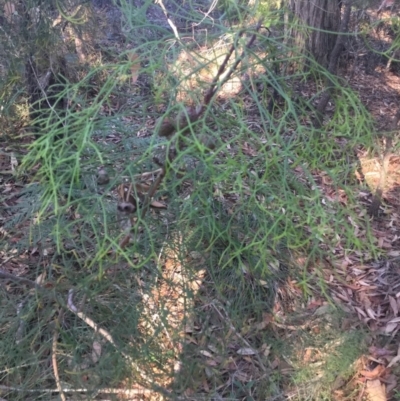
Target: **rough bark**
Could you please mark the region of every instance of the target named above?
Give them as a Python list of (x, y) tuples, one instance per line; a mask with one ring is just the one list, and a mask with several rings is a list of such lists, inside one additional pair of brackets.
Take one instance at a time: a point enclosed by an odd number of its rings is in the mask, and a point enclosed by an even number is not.
[(339, 30), (341, 10), (341, 0), (289, 0), (289, 10), (305, 27), (299, 26), (298, 29), (292, 30), (291, 34), (294, 40), (294, 45), (308, 56), (312, 56), (316, 61), (325, 67), (329, 65), (329, 57), (335, 45), (336, 39), (336, 32)]
[(339, 31), (339, 35), (335, 35), (336, 37), (336, 42), (331, 54), (329, 63), (328, 70), (331, 75), (327, 77), (325, 85), (326, 85), (324, 92), (323, 92), (316, 109), (316, 116), (313, 122), (314, 128), (320, 128), (323, 123), (323, 115), (325, 111), (327, 105), (330, 99), (335, 86), (335, 81), (331, 78), (337, 74), (337, 68), (339, 60), (339, 57), (343, 49), (345, 41), (345, 34), (348, 30), (348, 27), (350, 19), (352, 0), (345, 0), (345, 8), (343, 17)]

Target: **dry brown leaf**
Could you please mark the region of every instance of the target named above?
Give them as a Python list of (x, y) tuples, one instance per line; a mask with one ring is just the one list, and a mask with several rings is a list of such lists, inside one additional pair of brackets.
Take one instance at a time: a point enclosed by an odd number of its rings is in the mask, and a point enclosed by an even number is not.
[(219, 366), (219, 362), (213, 359), (207, 359), (205, 363), (207, 364), (207, 366), (215, 367)]
[(268, 327), (270, 322), (264, 320), (260, 322), (255, 325), (255, 329), (257, 332), (260, 331), (264, 330)]
[(390, 296), (389, 295), (389, 299), (390, 305), (392, 309), (395, 316), (397, 316), (399, 311), (396, 299), (394, 297)]
[(156, 200), (152, 201), (150, 205), (153, 207), (158, 208), (164, 208), (164, 209), (168, 207), (165, 204), (158, 201), (154, 201)]
[(371, 319), (376, 320), (375, 312), (370, 308), (366, 308), (366, 311), (368, 315)]
[(368, 394), (370, 401), (386, 401), (387, 399), (385, 389), (384, 387), (379, 380), (368, 380), (366, 384), (366, 393)]
[(92, 347), (93, 347), (92, 350), (91, 358), (93, 362), (93, 363), (97, 363), (101, 355), (102, 351), (102, 346), (100, 342), (96, 341), (94, 341)]
[(240, 381), (241, 382), (246, 382), (250, 379), (249, 378), (245, 372), (239, 372), (241, 371), (237, 372), (236, 372), (234, 376), (236, 380)]
[(256, 151), (246, 142), (244, 142), (242, 146), (242, 150), (245, 155), (252, 156), (252, 157), (257, 156), (257, 151)]
[[(364, 311), (360, 308), (356, 306), (355, 309), (362, 317), (366, 318), (367, 316)], [(348, 301), (348, 299), (345, 299), (345, 301)]]
[(368, 379), (378, 379), (384, 373), (385, 369), (386, 368), (382, 365), (377, 365), (372, 371), (362, 370), (361, 369), (360, 374)]
[(15, 15), (16, 11), (15, 4), (11, 2), (6, 2), (4, 5), (4, 14), (7, 20), (10, 22), (11, 20), (12, 15)]
[(129, 60), (132, 64), (131, 69), (130, 67), (131, 73), (131, 82), (132, 84), (136, 83), (137, 80), (139, 76), (140, 66), (140, 62), (139, 55), (136, 53), (132, 51), (133, 52), (129, 52), (127, 56)]
[(264, 343), (261, 347), (261, 351), (264, 357), (268, 357), (270, 354), (271, 349), (271, 345), (270, 345)]
[(152, 186), (146, 183), (141, 183), (135, 182), (134, 187), (135, 185), (136, 192), (142, 194), (146, 194), (150, 188)]
[(35, 284), (42, 285), (46, 277), (46, 271), (45, 271), (39, 275), (36, 279), (35, 281), (37, 283)]
[(213, 356), (209, 351), (205, 350), (200, 350), (199, 353), (209, 358), (213, 358)]

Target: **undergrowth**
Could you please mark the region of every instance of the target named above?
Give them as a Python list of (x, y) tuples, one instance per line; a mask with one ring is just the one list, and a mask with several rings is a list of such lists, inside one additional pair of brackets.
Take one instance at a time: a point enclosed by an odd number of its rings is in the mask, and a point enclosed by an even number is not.
[[(354, 331), (343, 335), (330, 319), (318, 335), (306, 330), (311, 346), (325, 351), (317, 377), (313, 366), (303, 366), (297, 346), (307, 347), (305, 338), (280, 340), (280, 334), (259, 325), (273, 314), (276, 300), (289, 304), (286, 315), (297, 314), (315, 292), (315, 283), (320, 284), (319, 291), (327, 296), (322, 278), (322, 261), (356, 251), (373, 259), (379, 254), (370, 236), (356, 237), (354, 226), (369, 226), (358, 210), (354, 172), (358, 167), (356, 149), (373, 147), (375, 138), (371, 118), (350, 88), (338, 84), (334, 96), (335, 111), (328, 113), (323, 130), (316, 130), (309, 124), (315, 100), (297, 93), (299, 86), (315, 85), (315, 98), (321, 91), (325, 71), (311, 61), (311, 71), (285, 69), (286, 63), (300, 56), (295, 48), (284, 47), (279, 24), (271, 32), (259, 34), (257, 44), (249, 50), (228, 23), (209, 30), (213, 33), (193, 48), (165, 31), (143, 20), (143, 14), (134, 14), (125, 1), (120, 4), (125, 18), (127, 41), (138, 44), (134, 51), (142, 63), (137, 83), (130, 88), (128, 102), (122, 110), (107, 113), (121, 88), (121, 76), (129, 76), (133, 64), (124, 53), (105, 64), (94, 66), (83, 80), (67, 83), (54, 103), (69, 100), (62, 116), (54, 107), (40, 123), (41, 131), (31, 144), (18, 173), (28, 182), (3, 229), (18, 238), (17, 246), (3, 241), (4, 249), (21, 255), (20, 265), (28, 277), (64, 299), (64, 305), (15, 285), (2, 287), (1, 330), (1, 383), (11, 389), (14, 399), (28, 399), (26, 390), (42, 391), (55, 388), (52, 356), (56, 355), (61, 384), (66, 388), (87, 390), (73, 393), (75, 398), (96, 397), (98, 389), (144, 386), (167, 396), (181, 395), (191, 399), (221, 396), (231, 399), (268, 399), (280, 396), (283, 385), (299, 387), (298, 399), (330, 399), (325, 385), (334, 381), (336, 372), (346, 376), (359, 351), (360, 335)], [(141, 211), (144, 194), (137, 190), (137, 212), (131, 215), (118, 211), (121, 199), (117, 192), (118, 185), (151, 182), (157, 174), (142, 175), (160, 168), (155, 160), (171, 143), (153, 132), (156, 117), (174, 114), (198, 98), (177, 99), (187, 83), (207, 87), (214, 76), (200, 76), (199, 71), (214, 62), (205, 60), (205, 51), (214, 45), (226, 50), (236, 42), (235, 59), (246, 53), (234, 76), (241, 85), (227, 82), (187, 134), (179, 133), (182, 144), (153, 200), (159, 201), (143, 218)], [(282, 350), (298, 369), (292, 376), (281, 375), (266, 362)], [(112, 343), (65, 305), (72, 289), (75, 306), (113, 336)], [(186, 52), (193, 61), (193, 70), (179, 66), (179, 55)], [(87, 98), (85, 94), (100, 76), (95, 97)], [(296, 295), (284, 290), (287, 283), (295, 281), (298, 286)], [(104, 186), (99, 184), (99, 171), (105, 170), (110, 178)], [(143, 91), (144, 77), (151, 78), (151, 87)], [(274, 91), (276, 96), (271, 113), (267, 105)], [(213, 144), (211, 151), (201, 138), (202, 134)], [(128, 231), (134, 240), (122, 245)], [(148, 30), (156, 39), (144, 40)], [(270, 10), (270, 20), (281, 20)], [(254, 32), (247, 26), (245, 36)], [(232, 85), (232, 93), (223, 91)], [(175, 276), (164, 273), (173, 269)]]

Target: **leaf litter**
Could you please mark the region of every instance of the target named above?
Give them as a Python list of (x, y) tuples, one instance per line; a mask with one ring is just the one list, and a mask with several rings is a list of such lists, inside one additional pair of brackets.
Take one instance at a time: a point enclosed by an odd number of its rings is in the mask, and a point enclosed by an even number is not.
[[(321, 321), (329, 314), (329, 306), (315, 284), (314, 297), (308, 301), (303, 315), (292, 322), (288, 310), (300, 310), (302, 293), (297, 282), (288, 280), (279, 290), (272, 314), (265, 312), (259, 320), (250, 316), (244, 327), (237, 327), (221, 303), (211, 303), (215, 296), (212, 290), (204, 291), (194, 307), (207, 311), (208, 320), (184, 319), (185, 311), (183, 292), (186, 285), (192, 286), (192, 291), (198, 291), (207, 276), (203, 269), (194, 277), (186, 277), (175, 249), (168, 250), (162, 264), (162, 277), (157, 288), (152, 295), (142, 322), (144, 329), (150, 333), (152, 329), (148, 324), (154, 314), (151, 306), (161, 303), (172, 312), (161, 339), (170, 344), (166, 347), (181, 353), (184, 347), (190, 347), (189, 356), (203, 360), (206, 366), (199, 390), (197, 381), (183, 393), (188, 397), (202, 391), (207, 394), (225, 394), (235, 382), (261, 385), (266, 376), (278, 373), (287, 378), (293, 373), (294, 363), (283, 355), (278, 355), (271, 349), (271, 345), (263, 341), (263, 334), (270, 330), (277, 337), (289, 339), (300, 329), (318, 332)], [(345, 311), (356, 316), (364, 327), (369, 327), (372, 344), (361, 362), (353, 383), (362, 383), (360, 394), (366, 393), (372, 401), (386, 401), (388, 392), (399, 387), (397, 376), (392, 371), (399, 372), (400, 350), (393, 346), (398, 343), (400, 324), (400, 216), (398, 212), (400, 204), (400, 157), (393, 155), (390, 159), (390, 166), (380, 218), (370, 221), (377, 245), (382, 249), (382, 261), (371, 261), (369, 255), (348, 254), (339, 242), (334, 260), (320, 261), (323, 280), (333, 300)], [(386, 117), (393, 115), (390, 104), (381, 104), (386, 95), (380, 78), (359, 74), (348, 82), (370, 106), (370, 111), (379, 119), (382, 115)], [(37, 251), (10, 259), (4, 250), (0, 252), (3, 259), (1, 268), (16, 275), (24, 275), (37, 260)], [(332, 186), (329, 176), (319, 171), (315, 171), (313, 177), (326, 201), (346, 204), (348, 200), (345, 190)], [(361, 175), (358, 171), (359, 181), (375, 189), (379, 175), (380, 158), (373, 158), (359, 152)], [(299, 352), (298, 359), (307, 364), (319, 364), (329, 350), (306, 348)], [(216, 188), (213, 195), (223, 202), (229, 202), (229, 211), (240, 198), (234, 193), (224, 193), (226, 188)], [(358, 215), (363, 216), (371, 199), (369, 191), (360, 190), (358, 197), (360, 204)], [(132, 84), (137, 81), (140, 69), (140, 63), (137, 55), (133, 53), (128, 56), (131, 63)], [(97, 340), (92, 343), (91, 361), (97, 363), (103, 352), (101, 343)], [(251, 158), (256, 157), (258, 153), (251, 143), (245, 142), (240, 145), (241, 152)], [(201, 268), (205, 255), (188, 255), (186, 262)], [(9, 184), (6, 191), (11, 194), (10, 203), (18, 201), (18, 187)], [(356, 321), (350, 318), (342, 321), (344, 330), (351, 330), (358, 326)], [(180, 371), (172, 357), (167, 364), (170, 368), (169, 378)], [(391, 86), (400, 87), (400, 78), (386, 73)], [(354, 224), (355, 235), (362, 240), (366, 234), (365, 229)], [(347, 384), (339, 381), (334, 386), (338, 401), (342, 396), (340, 389)], [(151, 204), (155, 209), (164, 209), (168, 207), (167, 203), (153, 200)], [(306, 180), (300, 165), (296, 169), (299, 180)], [(45, 273), (37, 275), (37, 282), (42, 284), (46, 281)], [(381, 335), (389, 339), (384, 347), (379, 345)], [(12, 161), (8, 161), (5, 170), (13, 171)], [(167, 386), (171, 384), (170, 378), (161, 383)], [(372, 85), (375, 89), (373, 99), (370, 90)], [(179, 235), (174, 240), (180, 242)], [(300, 267), (304, 261), (299, 261)], [(307, 268), (312, 272), (312, 266)]]

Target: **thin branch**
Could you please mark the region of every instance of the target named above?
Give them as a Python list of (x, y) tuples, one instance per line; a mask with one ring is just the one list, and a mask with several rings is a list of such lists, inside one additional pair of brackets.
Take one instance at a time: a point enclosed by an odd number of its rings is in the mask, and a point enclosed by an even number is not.
[[(27, 389), (16, 387), (0, 385), (0, 390), (9, 391), (23, 392), (28, 393), (58, 393), (62, 392), (67, 393), (92, 393), (93, 390), (91, 390), (84, 388), (77, 388), (73, 389), (69, 388), (61, 388), (61, 391), (58, 388), (54, 389)], [(156, 393), (154, 390), (146, 389), (147, 388), (131, 389), (105, 388), (96, 390), (96, 394), (117, 394), (129, 396), (144, 395), (148, 395)]]
[[(69, 310), (86, 323), (86, 324), (94, 329), (96, 333), (98, 333), (106, 340), (110, 343), (116, 348), (118, 349), (117, 345), (113, 339), (110, 333), (100, 327), (91, 319), (82, 312), (81, 313), (75, 305), (74, 306), (73, 300), (74, 290), (70, 288), (68, 295), (68, 299), (67, 306)], [(131, 362), (131, 357), (121, 351), (120, 351), (123, 356)]]
[[(224, 60), (220, 66), (217, 73), (204, 96), (203, 104), (195, 109), (191, 110), (190, 116), (186, 109), (186, 116), (188, 123), (192, 124), (199, 120), (206, 108), (210, 103), (219, 88), (227, 82), (240, 63), (244, 58), (246, 50), (252, 46), (256, 38), (258, 32), (262, 25), (262, 19), (260, 19), (255, 28), (255, 31), (246, 45), (242, 53), (235, 61), (224, 78), (220, 81), (222, 75), (226, 69), (229, 61), (236, 47), (236, 42), (232, 44), (231, 48), (226, 55)], [(175, 137), (171, 140), (170, 145), (167, 149), (164, 163), (160, 170), (156, 179), (146, 195), (142, 208), (140, 217), (136, 224), (139, 224), (144, 218), (149, 208), (151, 200), (162, 182), (167, 173), (168, 169), (174, 158), (171, 144)], [(129, 243), (132, 237), (131, 233), (129, 233), (123, 237), (119, 244), (121, 249), (125, 248)], [(245, 30), (243, 28), (238, 34), (237, 40), (244, 34)], [(188, 125), (182, 125), (181, 130)], [(162, 4), (161, 0), (157, 3)]]
[[(221, 76), (226, 69), (229, 60), (236, 47), (234, 42), (231, 47), (219, 69), (210, 86), (204, 97), (204, 106), (207, 106), (211, 101), (217, 90), (216, 87), (219, 81)], [(223, 80), (220, 85), (221, 87), (228, 80), (232, 74), (244, 57), (246, 51), (243, 51), (241, 55), (235, 62), (230, 69), (226, 76)], [(249, 49), (253, 44), (256, 38), (256, 34), (262, 26), (262, 19), (260, 19), (257, 24), (255, 28), (255, 32), (252, 36), (247, 44), (246, 43), (245, 49)], [(238, 34), (238, 39), (243, 35), (244, 31), (243, 28)]]
[(57, 357), (56, 358), (57, 352), (57, 344), (59, 335), (58, 328), (58, 319), (56, 319), (55, 323), (55, 327), (53, 335), (52, 348), (52, 363), (53, 371), (56, 383), (57, 389), (60, 395), (60, 397), (62, 401), (66, 401), (66, 397), (63, 391), (61, 384), (58, 368)]
[(23, 309), (26, 302), (26, 300), (21, 302), (17, 305), (17, 315), (19, 322), (18, 328), (15, 336), (17, 345), (22, 342), (24, 330), (25, 330), (26, 322), (26, 320), (20, 317)]
[(20, 283), (25, 284), (33, 288), (34, 288), (40, 292), (42, 292), (46, 291), (43, 287), (31, 280), (27, 279), (23, 277), (16, 276), (13, 274), (3, 271), (5, 270), (0, 269), (0, 279), (8, 279), (12, 281)]
[[(127, 359), (140, 375), (140, 376), (154, 387), (154, 391), (161, 393), (166, 396), (170, 397), (169, 392), (154, 383), (138, 366), (131, 356), (120, 350), (110, 333), (98, 325), (91, 319), (83, 313), (79, 311), (73, 302), (74, 289), (69, 290), (67, 305), (57, 293), (53, 293), (47, 289), (43, 287), (31, 280), (8, 273), (0, 269), (0, 279), (6, 279), (25, 284), (48, 296), (52, 300), (58, 302), (62, 307), (66, 308), (82, 320), (116, 348), (125, 359)], [(57, 384), (58, 390), (27, 390), (16, 387), (0, 386), (0, 390), (2, 389), (12, 391), (39, 392), (61, 392), (60, 390), (67, 392), (85, 392), (89, 391), (85, 389), (71, 390), (63, 389)], [(110, 394), (125, 394), (123, 390), (106, 389), (99, 391)], [(53, 359), (53, 368), (57, 383), (58, 370)], [(55, 340), (57, 333), (55, 333), (53, 337), (53, 358), (55, 354)], [(137, 390), (136, 394), (143, 394), (143, 391), (153, 391), (151, 390)], [(131, 390), (127, 390), (127, 395)]]
[(156, 0), (155, 3), (158, 4), (159, 4), (163, 11), (168, 23), (170, 26), (174, 34), (174, 35), (178, 41), (179, 42), (181, 43), (181, 40), (179, 35), (178, 30), (176, 26), (170, 17), (170, 16), (164, 5), (163, 1), (161, 0)]
[(41, 92), (43, 97), (43, 100), (45, 100), (50, 110), (55, 113), (56, 117), (60, 119), (60, 117), (57, 112), (55, 108), (50, 103), (47, 95), (45, 91), (46, 86), (44, 82), (45, 81), (50, 78), (51, 71), (46, 73), (46, 74), (42, 79), (38, 77), (34, 66), (32, 62), (32, 57), (28, 57), (28, 61), (31, 69)]
[[(200, 22), (192, 24), (193, 27), (201, 25), (201, 24), (211, 13), (215, 8), (218, 3), (218, 0), (213, 0), (207, 12), (205, 13), (201, 12), (205, 15), (204, 16)], [(214, 22), (214, 19), (210, 17), (210, 20), (211, 18)]]
[(70, 288), (68, 296), (67, 308), (89, 326), (94, 329), (95, 332), (99, 334), (107, 341), (115, 347), (125, 359), (127, 359), (138, 372), (142, 378), (152, 384), (152, 381), (139, 367), (135, 362), (132, 357), (121, 350), (119, 348), (112, 336), (108, 331), (102, 328), (89, 317), (84, 313), (79, 311), (77, 307), (74, 305), (73, 300), (74, 290)]
[[(241, 336), (241, 335), (236, 329), (231, 321), (227, 312), (223, 306), (219, 301), (215, 301), (211, 303), (211, 304), (215, 310), (222, 320), (223, 321), (228, 322), (228, 325), (231, 331), (235, 333), (238, 338), (250, 349), (254, 349), (253, 348), (247, 340)], [(257, 351), (255, 349), (254, 351), (255, 355), (261, 368), (265, 373), (267, 370), (262, 361)], [(219, 309), (219, 308), (223, 310), (225, 315), (224, 317)], [(216, 303), (218, 303), (218, 307), (217, 308)]]
[(153, 177), (155, 175), (160, 173), (161, 172), (161, 168), (155, 170), (154, 171), (146, 172), (134, 175), (134, 178), (137, 179), (146, 180)]

